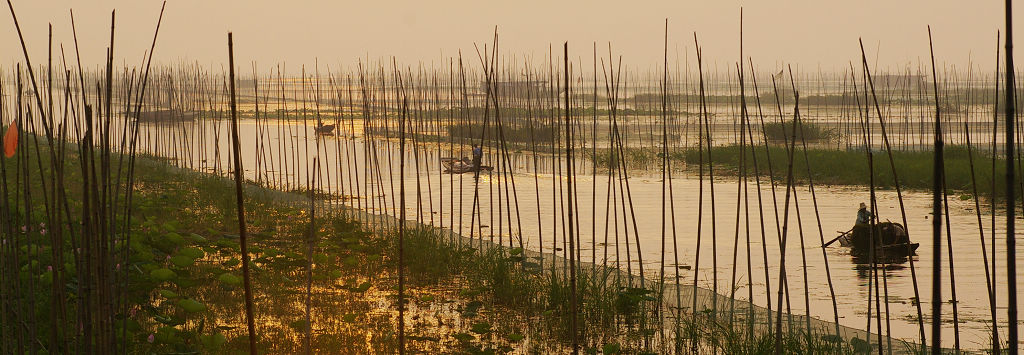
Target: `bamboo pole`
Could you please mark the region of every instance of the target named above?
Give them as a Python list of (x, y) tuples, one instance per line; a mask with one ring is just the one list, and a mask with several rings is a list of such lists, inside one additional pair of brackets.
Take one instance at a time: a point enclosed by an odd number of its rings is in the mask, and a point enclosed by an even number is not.
[(239, 226), (239, 234), (241, 251), (245, 300), (245, 307), (249, 349), (250, 354), (257, 354), (255, 324), (253, 314), (253, 301), (250, 272), (249, 268), (250, 260), (248, 252), (248, 244), (242, 182), (243, 182), (241, 158), (241, 146), (238, 133), (238, 117), (235, 90), (235, 84), (233, 46), (233, 35), (229, 31), (228, 40), (231, 96), (230, 100), (232, 137), (234, 156), (234, 175)]

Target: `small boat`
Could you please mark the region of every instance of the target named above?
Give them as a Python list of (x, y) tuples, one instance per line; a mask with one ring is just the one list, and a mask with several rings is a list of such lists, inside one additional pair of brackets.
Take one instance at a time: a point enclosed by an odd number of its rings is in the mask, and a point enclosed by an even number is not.
[[(905, 227), (899, 223), (889, 222), (883, 222), (875, 223), (873, 232), (870, 225), (864, 224), (857, 224), (850, 230), (841, 234), (837, 239), (842, 246), (851, 248), (851, 252), (855, 254), (867, 254), (873, 244), (877, 253), (890, 256), (899, 255), (907, 256), (914, 255), (920, 243), (913, 243), (909, 240), (909, 236)], [(872, 237), (874, 237), (874, 241), (872, 244)]]
[(332, 124), (328, 125), (319, 124), (315, 129), (315, 133), (318, 135), (333, 135), (334, 130), (336, 126)]
[(470, 159), (464, 157), (460, 159), (454, 158), (441, 158), (441, 162), (444, 168), (443, 173), (452, 174), (460, 174), (479, 171), (492, 171), (494, 167), (482, 165), (476, 168)]

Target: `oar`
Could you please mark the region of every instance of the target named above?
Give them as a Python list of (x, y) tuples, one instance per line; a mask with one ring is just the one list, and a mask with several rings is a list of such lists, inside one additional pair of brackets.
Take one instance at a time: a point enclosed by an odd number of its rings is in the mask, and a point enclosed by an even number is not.
[(852, 232), (853, 228), (851, 228), (851, 229), (845, 232), (844, 232), (837, 237), (822, 245), (822, 248), (828, 247), (830, 245), (844, 236)]

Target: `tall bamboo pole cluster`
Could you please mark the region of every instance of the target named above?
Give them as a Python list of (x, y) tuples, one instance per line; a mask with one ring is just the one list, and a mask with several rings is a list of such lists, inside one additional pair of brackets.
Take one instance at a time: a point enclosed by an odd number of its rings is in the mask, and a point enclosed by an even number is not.
[[(116, 12), (111, 12), (109, 42), (103, 67), (87, 71), (82, 66), (72, 12), (70, 19), (74, 43), (65, 50), (64, 43), (55, 48), (51, 25), (46, 63), (37, 67), (28, 54), (14, 5), (7, 2), (21, 44), (23, 60), (4, 72), (4, 79), (14, 78), (15, 85), (3, 85), (0, 100), (0, 118), (5, 128), (5, 156), (0, 162), (0, 184), (2, 188), (0, 271), (0, 351), (7, 353), (126, 353), (125, 321), (135, 311), (128, 306), (134, 275), (126, 266), (132, 252), (131, 224), (136, 152), (140, 146), (138, 116), (149, 91), (149, 70), (163, 13), (157, 19), (152, 42), (142, 62), (133, 67), (115, 68)], [(65, 183), (69, 181), (82, 181), (81, 185)]]
[[(880, 70), (869, 65), (862, 45), (860, 63), (833, 74), (793, 69), (758, 71), (741, 49), (739, 60), (722, 68), (705, 60), (696, 32), (683, 69), (669, 70), (669, 28), (666, 22), (664, 59), (659, 71), (626, 68), (611, 46), (599, 57), (596, 42), (591, 60), (550, 50), (542, 60), (501, 54), (497, 34), (472, 55), (445, 58), (433, 65), (362, 59), (353, 67), (267, 67), (251, 62), (251, 73), (237, 72), (232, 53), (228, 72), (185, 63), (144, 69), (113, 69), (113, 20), (106, 68), (88, 71), (67, 65), (61, 48), (60, 65), (35, 68), (28, 58), (2, 79), (13, 78), (16, 103), (2, 102), (3, 124), (25, 132), (14, 157), (2, 160), (4, 218), (2, 346), (4, 350), (73, 349), (101, 352), (118, 351), (117, 322), (126, 312), (123, 287), (131, 278), (119, 268), (129, 256), (133, 166), (136, 153), (164, 158), (172, 165), (235, 178), (243, 259), (247, 259), (242, 185), (249, 184), (303, 194), (310, 199), (310, 227), (322, 215), (341, 214), (360, 219), (375, 232), (398, 231), (399, 295), (396, 308), (400, 350), (406, 341), (405, 282), (406, 222), (441, 229), (453, 241), (521, 256), (520, 268), (534, 270), (544, 281), (567, 290), (565, 306), (573, 352), (605, 342), (599, 327), (638, 332), (637, 346), (646, 350), (725, 351), (714, 337), (770, 335), (779, 354), (790, 337), (810, 345), (826, 334), (848, 340), (857, 335), (844, 326), (865, 327), (867, 346), (883, 354), (899, 347), (892, 338), (908, 337), (925, 349), (928, 344), (961, 347), (957, 294), (954, 243), (949, 184), (942, 162), (943, 147), (964, 145), (970, 162), (970, 185), (980, 243), (969, 253), (982, 252), (992, 350), (1000, 352), (1000, 331), (1006, 323), (1010, 342), (1015, 340), (1015, 276), (998, 281), (997, 259), (1014, 269), (1014, 198), (1008, 199), (1006, 256), (996, 255), (996, 200), (1013, 194), (1021, 168), (1012, 102), (1000, 117), (998, 89), (985, 84), (1000, 77), (929, 64)], [(835, 283), (847, 270), (834, 270), (835, 253), (810, 251), (828, 237), (822, 195), (831, 193), (818, 178), (819, 152), (849, 152), (866, 157), (866, 181), (871, 210), (896, 220), (895, 212), (882, 211), (878, 188), (893, 185), (900, 218), (916, 242), (921, 230), (911, 228), (899, 154), (931, 149), (935, 151), (931, 314), (924, 312), (915, 257), (894, 261), (871, 253), (859, 264), (866, 265), (866, 300), (844, 300)], [(893, 333), (893, 297), (913, 298), (912, 337)], [(892, 273), (906, 261), (913, 293), (891, 294)], [(22, 311), (39, 307), (49, 302), (52, 334), (37, 334), (42, 319)], [(935, 324), (948, 315), (954, 319), (954, 342), (942, 342)], [(458, 166), (469, 166), (474, 145), (484, 151), (483, 168), (459, 175)], [(999, 286), (1010, 292), (1006, 320), (997, 315)], [(250, 296), (245, 300), (251, 347), (257, 340)], [(635, 311), (632, 316), (594, 310), (611, 302)], [(63, 186), (64, 174), (82, 174), (84, 187)], [(1016, 100), (1012, 71), (1007, 76), (1005, 103)], [(311, 264), (307, 264), (307, 326), (316, 320), (310, 318)], [(81, 172), (64, 172), (66, 156), (78, 159)], [(995, 189), (997, 166), (1008, 174), (1003, 191)], [(50, 275), (49, 283), (21, 276), (21, 271)], [(976, 158), (974, 151), (991, 155), (990, 172)], [(991, 214), (987, 245), (982, 213)], [(989, 187), (988, 211), (982, 211), (984, 187)], [(38, 249), (42, 238), (51, 239), (51, 250)], [(307, 257), (317, 236), (307, 233)], [(821, 298), (831, 306), (821, 311), (813, 306)], [(814, 280), (814, 268), (823, 268), (824, 280)], [(646, 212), (661, 212), (657, 224)], [(47, 287), (50, 297), (33, 297)], [(770, 76), (771, 88), (757, 86)], [(254, 287), (245, 276), (246, 295)], [(849, 301), (865, 306), (849, 310)]]

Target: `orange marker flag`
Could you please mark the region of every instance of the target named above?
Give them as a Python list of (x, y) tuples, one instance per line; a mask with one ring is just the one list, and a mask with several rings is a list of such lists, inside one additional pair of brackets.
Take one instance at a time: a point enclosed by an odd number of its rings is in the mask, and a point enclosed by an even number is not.
[(4, 143), (4, 153), (5, 157), (10, 158), (15, 154), (17, 146), (18, 140), (18, 128), (16, 122), (12, 121), (3, 139)]

